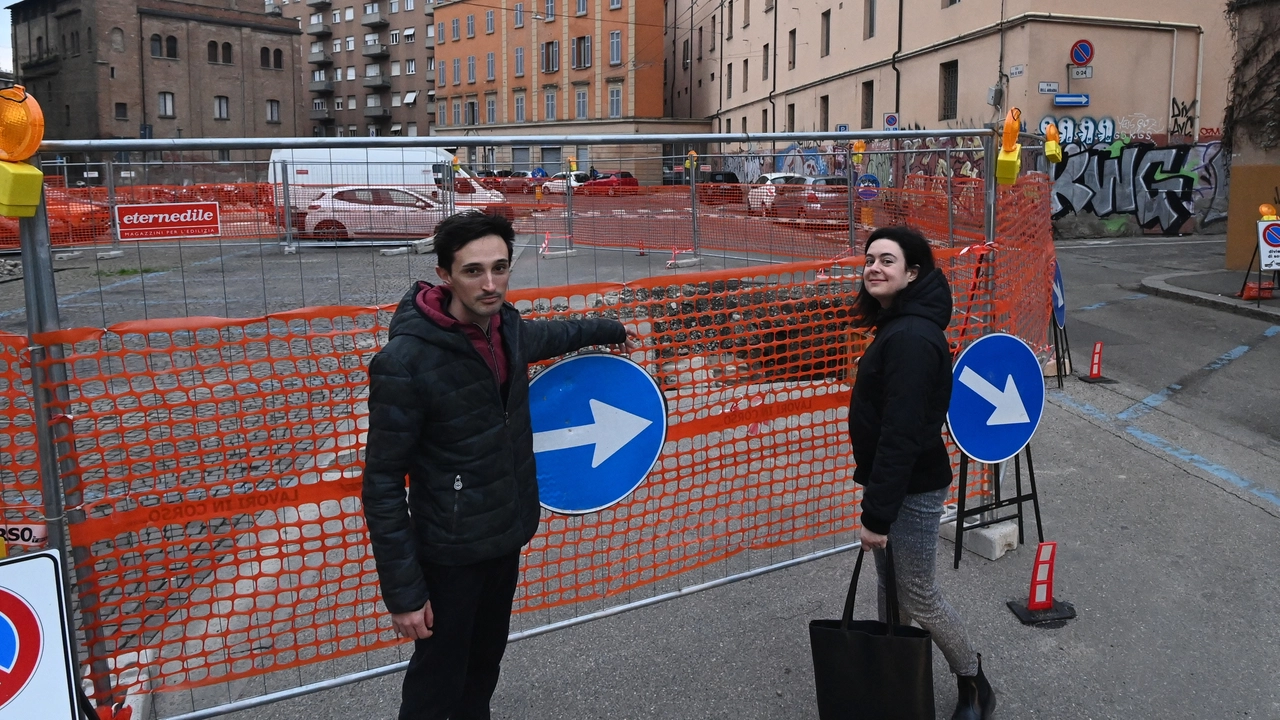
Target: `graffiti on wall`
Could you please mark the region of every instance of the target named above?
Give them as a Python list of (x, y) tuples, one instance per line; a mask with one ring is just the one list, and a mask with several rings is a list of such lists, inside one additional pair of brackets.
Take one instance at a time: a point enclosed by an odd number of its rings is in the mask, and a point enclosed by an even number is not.
[(1171, 115), (1170, 135), (1192, 135), (1195, 131), (1197, 101), (1193, 100), (1189, 103), (1182, 103), (1175, 96), (1172, 100)]
[[(1067, 116), (1056, 118), (1052, 116), (1045, 116), (1041, 121), (1039, 127), (1040, 134), (1044, 135), (1050, 125), (1056, 125), (1059, 133), (1060, 142), (1065, 145), (1069, 143), (1074, 143), (1086, 146), (1091, 146), (1097, 143), (1110, 143), (1116, 139), (1117, 133), (1117, 123), (1112, 117), (1106, 117), (1096, 120), (1090, 116), (1077, 119)], [(1121, 137), (1126, 137), (1122, 132)]]
[(1087, 144), (1075, 143), (1064, 146), (1065, 161), (1054, 167), (1053, 217), (1057, 220), (1072, 214), (1091, 214), (1104, 219), (1116, 216), (1132, 216), (1140, 228), (1175, 234), (1225, 220), (1227, 189), (1227, 160), (1219, 142), (1166, 146), (1158, 146), (1150, 142), (1115, 139), (1108, 143)]
[(849, 147), (832, 143), (818, 144), (812, 143), (798, 144), (794, 143), (776, 152), (752, 149), (723, 157), (723, 169), (734, 172), (739, 178), (749, 182), (765, 173), (784, 172), (815, 177), (834, 175), (845, 176), (847, 172)]

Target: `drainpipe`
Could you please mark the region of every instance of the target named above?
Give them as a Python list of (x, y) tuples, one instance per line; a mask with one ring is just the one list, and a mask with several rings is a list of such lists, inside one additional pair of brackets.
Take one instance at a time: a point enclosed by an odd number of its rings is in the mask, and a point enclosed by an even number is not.
[[(1167, 119), (1166, 132), (1167, 142), (1172, 139), (1173, 119), (1174, 111), (1173, 104), (1175, 100), (1175, 89), (1178, 31), (1175, 27), (1172, 36), (1171, 65), (1170, 74), (1169, 99), (1167, 109)], [(1196, 109), (1198, 115), (1199, 109), (1197, 102)]]
[(1197, 55), (1197, 65), (1195, 97), (1197, 110), (1194, 122), (1194, 137), (1193, 142), (1198, 142), (1201, 126), (1201, 121), (1202, 109), (1199, 105), (1202, 91), (1203, 62), (1204, 42), (1204, 33), (1200, 32), (1199, 37)]
[(694, 14), (696, 4), (696, 0), (690, 0), (690, 53), (689, 76), (690, 81), (688, 94), (689, 98), (689, 117), (691, 120), (694, 116), (693, 107), (694, 67), (697, 61), (697, 56), (695, 56), (694, 39), (694, 27), (695, 23)]
[(904, 11), (904, 0), (899, 0), (898, 19), (897, 48), (893, 55), (891, 64), (895, 75), (895, 97), (894, 112), (900, 115), (901, 71), (897, 64), (898, 56), (902, 53), (903, 43)]
[(782, 9), (775, 4), (773, 15), (774, 19), (773, 24), (773, 43), (772, 50), (773, 54), (771, 71), (772, 77), (772, 85), (768, 99), (771, 106), (771, 123), (773, 132), (777, 132), (776, 121), (776, 105), (774, 97), (777, 91), (777, 66), (776, 68), (777, 49), (778, 17)]

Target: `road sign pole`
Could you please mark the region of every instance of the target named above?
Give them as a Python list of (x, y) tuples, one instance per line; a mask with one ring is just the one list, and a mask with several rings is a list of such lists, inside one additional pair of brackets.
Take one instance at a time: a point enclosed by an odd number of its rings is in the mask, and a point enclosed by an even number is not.
[(856, 253), (856, 225), (854, 195), (856, 188), (857, 170), (854, 165), (852, 142), (846, 149), (846, 162), (848, 183), (847, 192), (847, 217), (849, 225), (849, 248), (851, 254)]
[(694, 259), (700, 257), (699, 246), (698, 200), (697, 195), (697, 163), (691, 163), (689, 175), (690, 194), (691, 202), (691, 244)]
[(948, 246), (955, 247), (954, 232), (953, 182), (953, 177), (951, 155), (951, 148), (947, 147), (945, 153), (945, 170), (947, 198)]

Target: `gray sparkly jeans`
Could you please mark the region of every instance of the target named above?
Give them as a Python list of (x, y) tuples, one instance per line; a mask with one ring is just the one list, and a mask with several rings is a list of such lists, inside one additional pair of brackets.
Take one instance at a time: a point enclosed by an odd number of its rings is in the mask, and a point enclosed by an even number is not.
[[(948, 490), (944, 488), (936, 491), (906, 495), (897, 519), (890, 527), (889, 537), (892, 544), (899, 598), (901, 623), (908, 624), (913, 618), (920, 627), (930, 632), (934, 642), (944, 654), (954, 674), (966, 676), (976, 675), (979, 669), (978, 658), (966, 635), (962, 620), (942, 596), (935, 577), (939, 524)], [(878, 574), (879, 620), (887, 622), (884, 591), (885, 557), (884, 551), (876, 550), (874, 554)]]

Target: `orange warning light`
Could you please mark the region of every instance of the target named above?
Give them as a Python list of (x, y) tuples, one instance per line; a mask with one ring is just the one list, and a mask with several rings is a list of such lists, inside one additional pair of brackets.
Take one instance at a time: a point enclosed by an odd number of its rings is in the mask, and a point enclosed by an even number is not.
[(1275, 220), (1277, 217), (1277, 211), (1275, 205), (1269, 204), (1263, 204), (1259, 206), (1259, 212), (1263, 219), (1264, 220)]
[(44, 121), (42, 110), (34, 98), (20, 84), (9, 88), (0, 89), (0, 160), (14, 162), (25, 161), (36, 153), (43, 139)]
[(1006, 152), (1013, 152), (1018, 143), (1021, 121), (1021, 113), (1020, 109), (1015, 107), (1010, 109), (1007, 114), (1003, 129), (1003, 136), (1002, 149)]

